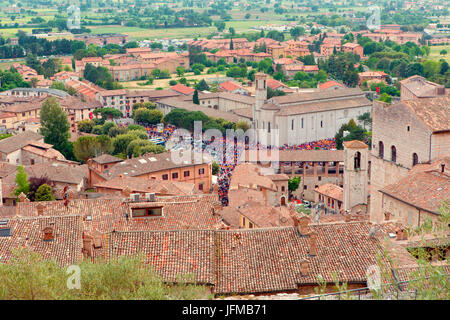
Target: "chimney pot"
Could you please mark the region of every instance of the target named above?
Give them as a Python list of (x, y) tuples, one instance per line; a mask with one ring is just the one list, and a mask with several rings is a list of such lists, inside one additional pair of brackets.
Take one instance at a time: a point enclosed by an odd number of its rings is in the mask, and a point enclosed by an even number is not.
[(299, 218), (298, 223), (298, 227), (297, 225), (298, 230), (302, 236), (307, 236), (310, 230), (309, 228), (310, 218), (307, 216), (302, 216), (304, 217)]
[(41, 204), (38, 204), (36, 208), (38, 213), (38, 216), (43, 216), (44, 214), (44, 212), (45, 206)]
[(317, 253), (317, 239), (318, 235), (317, 232), (313, 231), (309, 233), (309, 255), (311, 256), (315, 256)]
[(309, 261), (305, 259), (303, 259), (300, 263), (300, 270), (301, 276), (307, 276), (309, 273)]
[(54, 239), (53, 230), (54, 232), (53, 227), (49, 226), (48, 226), (43, 229), (44, 237), (44, 241), (52, 241)]

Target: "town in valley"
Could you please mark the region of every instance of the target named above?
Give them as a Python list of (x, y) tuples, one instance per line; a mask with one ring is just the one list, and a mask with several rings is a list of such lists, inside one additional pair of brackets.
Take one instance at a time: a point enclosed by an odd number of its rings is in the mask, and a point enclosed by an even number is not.
[[(322, 0), (145, 0), (0, 0), (0, 300), (212, 300), (219, 305), (184, 304), (178, 315), (266, 315), (266, 300), (417, 300), (449, 300), (450, 189), (450, 0)], [(217, 300), (246, 300), (252, 304), (221, 305)]]

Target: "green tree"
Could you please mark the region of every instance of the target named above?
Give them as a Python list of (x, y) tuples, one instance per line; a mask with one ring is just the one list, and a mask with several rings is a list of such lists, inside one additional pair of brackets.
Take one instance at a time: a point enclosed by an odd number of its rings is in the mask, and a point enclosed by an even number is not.
[(164, 116), (161, 110), (155, 109), (150, 110), (145, 108), (138, 108), (134, 113), (134, 119), (137, 123), (141, 123), (145, 125), (157, 124), (162, 122)]
[(40, 131), (43, 136), (45, 142), (53, 145), (55, 149), (59, 151), (64, 154), (67, 158), (71, 158), (66, 156), (68, 154), (68, 148), (70, 133), (70, 125), (65, 112), (63, 111), (55, 97), (50, 97), (44, 101), (40, 113), (40, 122), (41, 126)]
[(90, 133), (92, 132), (94, 126), (94, 122), (92, 120), (88, 120), (88, 119), (86, 120), (82, 120), (77, 123), (78, 130), (81, 132)]
[(200, 104), (198, 95), (198, 91), (197, 88), (194, 92), (193, 97), (193, 103), (198, 105)]
[(196, 89), (202, 91), (208, 90), (210, 89), (208, 85), (204, 79), (203, 79), (201, 80), (200, 80), (196, 86)]
[(300, 184), (301, 180), (301, 178), (297, 176), (294, 176), (294, 177), (288, 180), (288, 188), (289, 192), (293, 192), (297, 190)]
[(214, 175), (218, 175), (220, 170), (220, 167), (218, 163), (214, 161), (212, 163), (212, 174)]
[(219, 32), (221, 32), (225, 29), (226, 25), (224, 21), (218, 21), (214, 22), (214, 24)]
[(181, 66), (179, 66), (176, 68), (176, 72), (179, 77), (182, 77), (185, 73), (185, 68)]
[(51, 201), (55, 200), (55, 198), (53, 194), (53, 190), (52, 187), (47, 184), (42, 184), (37, 190), (35, 196), (35, 201)]
[(241, 129), (245, 132), (250, 128), (248, 123), (247, 122), (243, 120), (239, 120), (235, 125), (235, 129), (237, 130)]
[(15, 190), (14, 189), (14, 194), (17, 196), (23, 193), (27, 195), (29, 191), (30, 185), (28, 181), (27, 174), (22, 165), (18, 166), (16, 171), (15, 182), (17, 186)]

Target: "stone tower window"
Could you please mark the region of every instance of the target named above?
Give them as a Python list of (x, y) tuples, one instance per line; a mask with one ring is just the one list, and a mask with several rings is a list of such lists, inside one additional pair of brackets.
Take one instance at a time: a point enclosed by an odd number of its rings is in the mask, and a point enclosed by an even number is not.
[(396, 161), (396, 148), (397, 147), (393, 146), (391, 148), (391, 161), (395, 163)]
[(379, 156), (380, 158), (384, 158), (384, 145), (382, 141), (379, 141)]
[(356, 152), (354, 158), (354, 169), (357, 170), (361, 169), (361, 154), (360, 152)]

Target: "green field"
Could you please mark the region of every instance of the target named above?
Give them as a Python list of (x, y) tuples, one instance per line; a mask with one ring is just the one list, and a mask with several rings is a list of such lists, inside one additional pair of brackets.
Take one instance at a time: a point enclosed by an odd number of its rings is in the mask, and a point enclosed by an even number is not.
[[(430, 49), (430, 54), (428, 58), (429, 58), (432, 60), (437, 60), (444, 59), (448, 62), (450, 62), (450, 45), (445, 45), (441, 46), (431, 46)], [(447, 52), (447, 54), (445, 55), (441, 55), (440, 53), (444, 48)]]
[[(114, 26), (96, 26), (90, 27), (93, 34), (110, 33), (121, 33), (126, 34), (136, 40), (170, 38), (185, 38), (204, 37), (218, 30), (214, 26), (208, 27), (178, 28), (156, 29), (146, 29), (135, 27), (118, 26), (112, 25)], [(258, 20), (254, 21), (250, 20), (245, 20), (243, 21), (230, 21), (226, 23), (226, 28), (233, 27), (237, 33), (252, 31), (249, 27), (271, 24), (282, 24), (284, 21), (276, 20), (272, 20), (262, 21)]]

